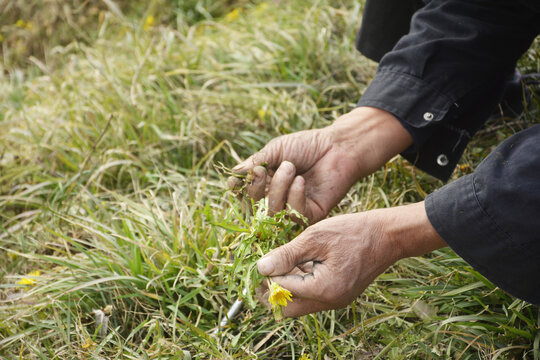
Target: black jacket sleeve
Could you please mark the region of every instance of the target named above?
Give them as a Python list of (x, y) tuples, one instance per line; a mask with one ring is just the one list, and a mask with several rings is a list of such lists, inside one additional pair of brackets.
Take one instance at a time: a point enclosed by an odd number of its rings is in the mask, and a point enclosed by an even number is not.
[(409, 32), (411, 19), (414, 13), (424, 5), (423, 0), (367, 0), (363, 10), (362, 23), (355, 39), (355, 46), (362, 54), (372, 60), (379, 62), (384, 55), (392, 50), (401, 37)]
[(460, 178), (429, 195), (425, 202), (426, 212), (431, 223), (448, 245), (474, 267), (495, 284), (512, 294), (540, 306), (540, 125), (536, 125), (513, 136), (497, 147), (479, 166), (474, 173)]
[(504, 89), (505, 81), (513, 72), (518, 58), (530, 45), (540, 30), (540, 14), (519, 1), (509, 0), (431, 0), (412, 17), (409, 33), (401, 38), (393, 49), (382, 58), (375, 77), (357, 105), (381, 108), (394, 114), (411, 134), (415, 144), (401, 154), (421, 169), (443, 180), (448, 179), (471, 137), (483, 124), (500, 99)]

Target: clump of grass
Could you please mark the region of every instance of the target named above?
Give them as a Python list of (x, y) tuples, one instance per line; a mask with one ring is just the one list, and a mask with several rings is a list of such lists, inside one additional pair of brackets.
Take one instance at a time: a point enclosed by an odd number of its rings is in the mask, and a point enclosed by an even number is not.
[[(211, 213), (207, 213), (208, 219), (213, 225), (226, 230), (230, 235), (224, 247), (226, 253), (225, 260), (231, 262), (230, 264), (224, 263), (224, 271), (229, 273), (228, 299), (232, 299), (232, 293), (239, 294), (252, 309), (257, 305), (254, 296), (256, 288), (261, 284), (262, 278), (256, 270), (256, 262), (266, 253), (290, 241), (302, 231), (302, 227), (298, 226), (292, 219), (292, 215), (297, 219), (302, 219), (307, 222), (301, 214), (291, 209), (282, 210), (272, 216), (268, 215), (268, 208), (264, 198), (252, 204), (253, 214), (244, 219), (245, 215), (240, 214), (237, 207), (233, 206), (228, 213), (228, 217), (215, 221)], [(243, 295), (243, 289), (247, 289)]]
[[(213, 166), (219, 162), (229, 166), (259, 149), (269, 139), (280, 134), (323, 125), (352, 108), (372, 75), (375, 65), (359, 56), (353, 48), (354, 32), (358, 25), (361, 7), (356, 1), (249, 3), (215, 2), (208, 16), (199, 8), (177, 6), (177, 15), (161, 14), (157, 3), (133, 2), (133, 8), (122, 16), (104, 7), (106, 21), (93, 23), (96, 29), (87, 42), (66, 42), (23, 71), (9, 65), (0, 74), (0, 282), (0, 358), (185, 358), (186, 351), (194, 358), (298, 359), (303, 352), (314, 358), (448, 358), (452, 359), (538, 357), (538, 309), (497, 289), (447, 248), (428, 256), (400, 261), (384, 274), (350, 307), (277, 323), (261, 305), (247, 309), (217, 336), (211, 335), (234, 298), (230, 277), (223, 267), (239, 229), (216, 225), (230, 222), (233, 216), (243, 217), (238, 203), (229, 199), (223, 179)], [(355, 186), (335, 211), (352, 212), (416, 201), (440, 185), (396, 156), (385, 167)], [(486, 133), (473, 142), (455, 176), (471, 171), (498, 140)], [(109, 314), (108, 332), (100, 337), (93, 310)], [(503, 139), (524, 125), (502, 123), (495, 134)], [(39, 269), (35, 284), (17, 284), (23, 277)], [(526, 115), (531, 122), (539, 122), (537, 111)], [(150, 14), (155, 22), (145, 29)]]
[(32, 63), (39, 65), (44, 61), (52, 61), (51, 51), (55, 51), (57, 46), (65, 46), (75, 41), (91, 45), (100, 33), (113, 17), (130, 18), (133, 13), (137, 20), (128, 24), (132, 27), (147, 31), (162, 23), (175, 23), (182, 26), (188, 26), (203, 20), (211, 20), (221, 17), (236, 6), (249, 3), (245, 0), (233, 2), (225, 0), (171, 0), (154, 0), (148, 3), (137, 1), (118, 0), (96, 1), (73, 0), (68, 2), (60, 2), (53, 0), (30, 0), (22, 2), (15, 0), (0, 0), (0, 56), (4, 65), (25, 68)]

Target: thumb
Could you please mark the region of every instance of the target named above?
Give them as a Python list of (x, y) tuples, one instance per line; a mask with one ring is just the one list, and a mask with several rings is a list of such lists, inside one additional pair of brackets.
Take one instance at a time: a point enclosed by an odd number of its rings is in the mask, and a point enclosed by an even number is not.
[(260, 259), (257, 263), (258, 270), (261, 275), (268, 276), (277, 276), (286, 274), (291, 271), (299, 264), (309, 261), (309, 251), (308, 246), (305, 245), (301, 238), (302, 235), (300, 235), (290, 242), (282, 246), (271, 251)]

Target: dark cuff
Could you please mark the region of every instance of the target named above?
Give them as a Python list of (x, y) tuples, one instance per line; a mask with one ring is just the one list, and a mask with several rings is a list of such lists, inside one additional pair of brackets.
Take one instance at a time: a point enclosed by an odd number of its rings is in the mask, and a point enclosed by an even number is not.
[(401, 154), (414, 165), (420, 169), (444, 181), (448, 180), (470, 138), (469, 134), (465, 131), (443, 123), (455, 102), (448, 96), (440, 92), (420, 78), (404, 73), (387, 69), (377, 72), (375, 77), (358, 102), (358, 106), (368, 106), (378, 108), (392, 113), (412, 136), (414, 144)]
[(416, 129), (421, 129), (427, 127), (432, 127), (442, 121), (445, 117), (448, 111), (455, 101), (446, 95), (441, 93), (432, 86), (419, 78), (405, 73), (386, 69), (382, 71), (378, 71), (375, 77), (366, 90), (358, 103), (359, 106), (370, 106), (383, 109), (391, 113), (403, 122)]
[(463, 177), (445, 186), (428, 196), (425, 201), (426, 212), (431, 223), (439, 234), (454, 251), (484, 276), (496, 285), (513, 295), (537, 305), (540, 301), (540, 290), (529, 277), (523, 275), (529, 273), (531, 265), (535, 263), (534, 255), (523, 248), (515, 245), (509, 235), (502, 229), (498, 225), (482, 206), (476, 193), (474, 173)]

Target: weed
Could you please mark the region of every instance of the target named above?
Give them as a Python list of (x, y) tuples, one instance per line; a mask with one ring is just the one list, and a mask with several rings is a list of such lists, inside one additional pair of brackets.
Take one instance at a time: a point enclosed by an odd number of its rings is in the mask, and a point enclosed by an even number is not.
[[(499, 290), (447, 248), (426, 256), (402, 260), (385, 272), (349, 307), (280, 322), (246, 295), (247, 308), (217, 335), (211, 335), (228, 308), (244, 286), (253, 289), (258, 278), (253, 265), (260, 254), (295, 235), (299, 229), (282, 214), (276, 218), (240, 213), (239, 204), (225, 193), (226, 184), (213, 165), (220, 162), (229, 167), (262, 147), (268, 140), (282, 133), (323, 126), (352, 108), (375, 71), (375, 65), (354, 51), (354, 36), (361, 13), (361, 3), (353, 0), (273, 2), (191, 1), (167, 2), (149, 2), (81, 1), (81, 8), (67, 4), (59, 20), (78, 9), (99, 8), (95, 16), (81, 13), (71, 18), (76, 25), (87, 17), (83, 27), (57, 20), (53, 36), (46, 38), (37, 20), (23, 15), (21, 20), (35, 22), (32, 29), (16, 26), (17, 18), (2, 19), (2, 60), (0, 75), (0, 338), (0, 358), (13, 359), (142, 358), (193, 359), (298, 359), (302, 354), (313, 359), (415, 359), (538, 358), (540, 340), (538, 309)], [(441, 184), (396, 156), (384, 167), (354, 186), (333, 214), (366, 210), (418, 201)], [(496, 122), (472, 142), (454, 176), (472, 171), (497, 142), (540, 118), (536, 109), (514, 122)], [(27, 58), (26, 46), (15, 59), (12, 44), (25, 41), (33, 30), (41, 50)], [(524, 70), (538, 67), (538, 41), (519, 63)], [(32, 285), (16, 284), (28, 274), (40, 271)], [(98, 310), (108, 317), (107, 332), (96, 322)], [(273, 232), (264, 243), (256, 238), (259, 231)], [(35, 1), (34, 6), (61, 2)], [(8, 1), (11, 7), (28, 2)], [(155, 19), (145, 30), (149, 15)], [(235, 16), (224, 17), (240, 7)]]

